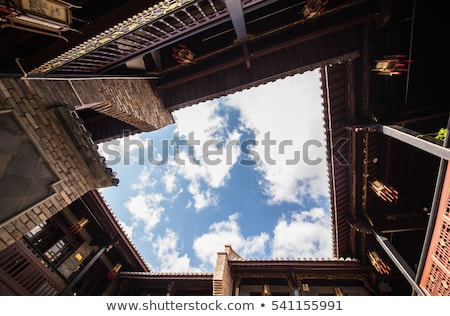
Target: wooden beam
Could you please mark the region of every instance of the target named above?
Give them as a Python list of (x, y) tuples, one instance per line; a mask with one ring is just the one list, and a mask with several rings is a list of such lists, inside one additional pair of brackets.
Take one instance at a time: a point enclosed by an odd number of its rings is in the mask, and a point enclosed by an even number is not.
[(157, 50), (153, 50), (151, 51), (151, 55), (156, 66), (158, 72), (161, 71), (162, 71), (162, 65), (160, 51), (159, 49)]
[(245, 20), (241, 0), (224, 0), (228, 11), (235, 31), (238, 39), (241, 44), (247, 41), (248, 37), (246, 29)]
[(425, 231), (427, 227), (427, 218), (424, 218), (425, 215), (415, 213), (417, 214), (392, 214), (383, 218), (372, 217), (372, 218), (376, 224), (378, 230), (383, 234), (403, 232), (418, 231)]
[(243, 52), (245, 61), (247, 68), (251, 68), (250, 57), (247, 45), (248, 37), (242, 4), (241, 0), (224, 0), (231, 19), (238, 40), (242, 45)]

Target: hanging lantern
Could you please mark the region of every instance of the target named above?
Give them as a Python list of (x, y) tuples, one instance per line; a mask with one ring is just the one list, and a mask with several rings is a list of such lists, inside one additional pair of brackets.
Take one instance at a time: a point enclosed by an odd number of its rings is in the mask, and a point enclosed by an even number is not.
[(336, 296), (344, 296), (344, 293), (341, 287), (339, 286), (335, 286), (337, 287), (333, 287), (335, 288), (333, 289)]
[(265, 283), (267, 284), (263, 284), (263, 290), (261, 295), (264, 296), (271, 296), (271, 294), (269, 284)]
[(88, 223), (90, 221), (86, 218), (81, 218), (77, 223), (72, 225), (69, 229), (72, 234), (74, 235), (78, 234)]
[(122, 265), (118, 263), (107, 273), (107, 278), (109, 279), (113, 279), (117, 276), (120, 271), (122, 267)]
[(390, 274), (390, 270), (391, 270), (388, 264), (387, 265), (375, 250), (373, 250), (368, 252), (368, 256), (370, 261), (372, 265), (377, 271), (378, 273), (388, 275)]
[(375, 67), (371, 70), (378, 72), (378, 75), (392, 76), (395, 75), (397, 76), (402, 74), (408, 72), (409, 63), (413, 60), (406, 59), (406, 55), (400, 54), (396, 55), (392, 55), (384, 56), (384, 59), (376, 60), (375, 63)]
[(373, 180), (375, 181), (370, 182), (370, 187), (376, 194), (379, 197), (383, 200), (392, 203), (396, 202), (398, 199), (398, 191), (393, 188), (393, 187), (386, 184), (378, 180)]
[(194, 53), (190, 50), (184, 45), (180, 44), (178, 48), (174, 47), (172, 56), (176, 59), (178, 63), (183, 64), (190, 64), (194, 63)]
[(302, 13), (305, 19), (311, 19), (316, 17), (322, 13), (325, 9), (325, 6), (328, 2), (328, 0), (309, 0), (305, 5), (302, 10)]

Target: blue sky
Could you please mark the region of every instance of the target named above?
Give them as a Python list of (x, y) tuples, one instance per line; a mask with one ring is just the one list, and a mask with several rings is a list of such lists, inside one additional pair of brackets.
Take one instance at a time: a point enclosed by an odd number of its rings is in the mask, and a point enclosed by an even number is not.
[(100, 150), (120, 179), (119, 186), (99, 190), (122, 226), (152, 270), (159, 272), (213, 271), (217, 253), (228, 243), (244, 258), (255, 259), (283, 258), (287, 259), (316, 258), (332, 258), (331, 231), (321, 89), (319, 69), (242, 91), (225, 97), (201, 103), (173, 112), (175, 123), (157, 131), (142, 133), (100, 145)]

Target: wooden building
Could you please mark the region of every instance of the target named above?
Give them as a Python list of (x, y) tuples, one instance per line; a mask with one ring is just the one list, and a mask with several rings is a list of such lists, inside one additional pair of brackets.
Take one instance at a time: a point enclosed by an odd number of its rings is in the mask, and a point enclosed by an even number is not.
[(127, 271), (148, 272), (149, 268), (140, 255), (138, 251), (125, 233), (99, 193), (95, 190), (87, 193), (51, 217), (35, 227), (14, 243), (0, 251), (0, 295), (7, 295), (106, 295), (114, 289), (114, 285), (117, 281), (117, 275), (123, 270)]
[[(10, 111), (13, 106), (21, 110), (27, 125), (47, 115), (35, 115), (21, 105), (25, 95), (43, 96), (63, 85), (72, 97), (57, 96), (50, 101), (40, 102), (29, 100), (27, 104), (45, 106), (64, 105), (65, 113), (80, 118), (93, 143), (123, 136), (124, 130), (133, 133), (155, 129), (171, 123), (170, 113), (174, 110), (298, 73), (320, 68), (322, 75), (324, 126), (327, 141), (334, 261), (292, 262), (241, 259), (229, 246), (219, 256), (226, 267), (217, 265), (210, 290), (211, 275), (177, 275), (164, 277), (129, 266), (117, 278), (123, 285), (121, 290), (113, 286), (108, 293), (113, 295), (134, 293), (127, 284), (140, 284), (139, 294), (168, 293), (169, 285), (189, 284), (181, 279), (204, 283), (204, 294), (222, 295), (255, 294), (267, 284), (273, 293), (305, 294), (304, 285), (318, 293), (316, 286), (325, 285), (326, 294), (337, 286), (343, 294), (392, 295), (450, 295), (449, 227), (450, 223), (449, 208), (448, 130), (450, 113), (445, 94), (448, 49), (439, 38), (448, 23), (439, 7), (417, 0), (332, 0), (328, 1), (268, 0), (178, 0), (162, 1), (116, 0), (106, 6), (94, 0), (75, 0), (65, 7), (65, 20), (10, 4), (16, 1), (0, 1), (0, 38), (4, 44), (0, 50), (0, 91), (2, 111)], [(7, 246), (22, 238), (26, 229), (4, 217), (0, 224), (0, 245)], [(115, 97), (104, 88), (112, 83), (119, 85), (116, 91), (127, 91), (123, 95), (142, 96), (152, 110)], [(46, 216), (35, 213), (42, 222), (78, 199), (79, 194), (64, 200), (66, 204)], [(96, 97), (92, 90), (105, 92), (101, 98)], [(310, 269), (315, 272), (312, 277), (305, 273)], [(101, 176), (93, 172), (95, 180)]]

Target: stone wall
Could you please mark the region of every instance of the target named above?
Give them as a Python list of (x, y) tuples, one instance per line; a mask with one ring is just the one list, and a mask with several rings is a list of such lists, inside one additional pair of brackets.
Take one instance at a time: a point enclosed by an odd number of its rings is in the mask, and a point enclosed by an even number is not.
[(0, 139), (0, 180), (0, 203), (7, 206), (0, 212), (0, 250), (20, 239), (26, 233), (67, 206), (90, 190), (118, 184), (118, 180), (99, 154), (96, 145), (92, 140), (91, 135), (77, 116), (77, 108), (87, 107), (125, 122), (144, 131), (156, 130), (174, 122), (171, 113), (165, 109), (161, 101), (154, 91), (150, 81), (141, 79), (110, 79), (68, 80), (21, 78), (0, 78)]
[[(86, 132), (69, 109), (76, 101), (75, 97), (67, 91), (49, 86), (47, 93), (41, 93), (33, 81), (9, 78), (1, 78), (0, 83), (0, 132), (2, 139), (0, 144), (0, 204), (9, 206), (9, 213), (4, 215), (0, 223), (0, 250), (5, 248), (19, 239), (26, 233), (52, 216), (92, 189), (114, 185), (114, 176), (109, 168), (101, 163), (101, 158)], [(41, 195), (34, 195), (34, 191), (40, 191)], [(57, 95), (63, 95), (60, 100)], [(40, 164), (34, 164), (38, 159)]]

